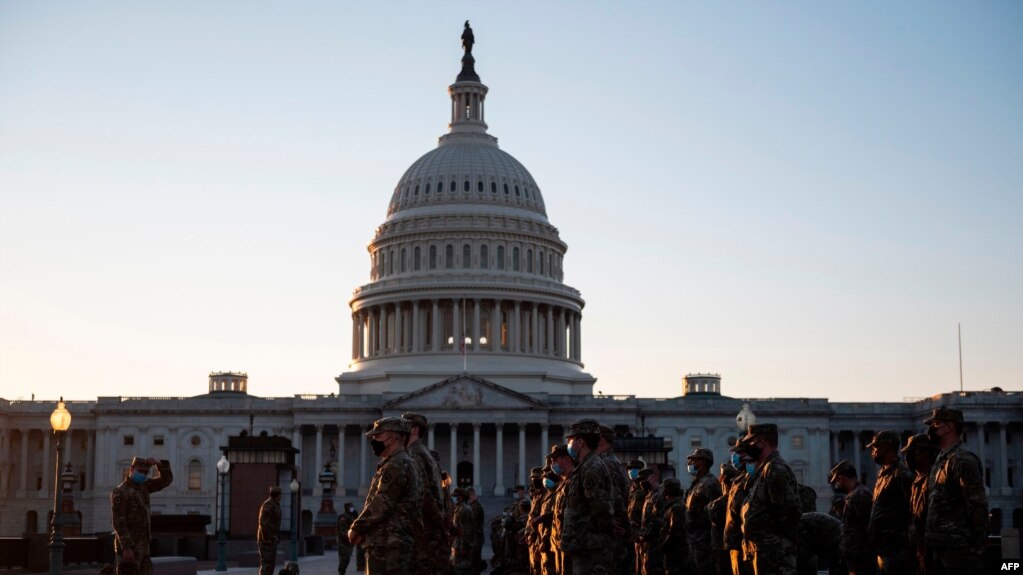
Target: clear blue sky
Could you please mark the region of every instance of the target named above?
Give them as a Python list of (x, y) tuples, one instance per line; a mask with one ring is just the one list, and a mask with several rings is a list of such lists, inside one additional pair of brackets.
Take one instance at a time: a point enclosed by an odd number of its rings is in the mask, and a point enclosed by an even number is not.
[(584, 359), (602, 392), (675, 397), (686, 372), (720, 372), (726, 394), (743, 397), (808, 396), (867, 401), (929, 395), (959, 388), (956, 324), (962, 322), (966, 388), (1023, 388), (1023, 2), (388, 3), (292, 2), (2, 2), (0, 6), (0, 397), (91, 399), (99, 395), (192, 395), (204, 393), (210, 370), (247, 370), (254, 395), (336, 392), (334, 377), (347, 368), (351, 329), (347, 298), (369, 278), (368, 243), (406, 166), (435, 146), (449, 117), (446, 87), (457, 75), (462, 21), (472, 19), (478, 71), (487, 85), (490, 132), (531, 171), (543, 191), (550, 219), (568, 244), (565, 279), (585, 296)]

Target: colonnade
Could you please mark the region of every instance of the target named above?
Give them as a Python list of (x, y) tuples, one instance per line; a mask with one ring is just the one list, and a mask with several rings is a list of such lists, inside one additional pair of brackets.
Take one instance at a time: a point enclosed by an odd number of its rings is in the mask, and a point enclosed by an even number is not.
[(551, 304), (528, 301), (487, 298), (447, 298), (393, 302), (369, 306), (353, 312), (352, 359), (358, 360), (396, 354), (453, 351), (461, 351), (460, 342), (465, 341), (466, 352), (484, 351), (540, 355), (576, 361), (581, 361), (581, 313), (575, 309)]

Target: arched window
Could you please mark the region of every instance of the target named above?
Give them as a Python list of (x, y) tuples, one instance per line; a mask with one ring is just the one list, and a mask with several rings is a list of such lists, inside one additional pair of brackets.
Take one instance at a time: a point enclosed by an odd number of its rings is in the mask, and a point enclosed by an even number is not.
[(548, 274), (552, 276), (552, 278), (555, 274), (553, 263), (553, 253), (549, 253), (548, 256)]
[(198, 491), (202, 489), (202, 465), (200, 461), (192, 459), (188, 465), (188, 491)]
[(407, 269), (407, 249), (402, 247), (401, 252), (400, 270), (403, 274)]
[(499, 245), (496, 252), (497, 256), (497, 269), (501, 270), (505, 270), (505, 250), (503, 245)]
[(38, 514), (35, 510), (31, 510), (26, 512), (26, 516), (25, 533), (38, 533)]
[(478, 180), (477, 187), (477, 191), (479, 192), (483, 192), (484, 190), (484, 184), (482, 180)]
[[(414, 191), (414, 195), (418, 195), (419, 193), (420, 186), (418, 185), (416, 185)], [(407, 190), (406, 191), (407, 193)]]
[(519, 186), (517, 184), (515, 187), (515, 194), (516, 196), (520, 196), (521, 195)]
[(505, 195), (509, 195), (509, 188), (507, 183), (504, 183), (503, 186), (503, 190)]
[(512, 251), (512, 267), (513, 271), (520, 271), (520, 250), (518, 247), (514, 247)]
[(421, 249), (419, 246), (415, 246), (413, 254), (413, 267), (414, 271), (419, 271), (421, 268)]
[(395, 270), (395, 266), (394, 262), (395, 258), (395, 253), (393, 249), (389, 251), (388, 262), (388, 275), (393, 275)]
[(526, 269), (527, 273), (533, 273), (533, 253), (532, 249), (527, 249)]
[(445, 267), (451, 269), (454, 267), (453, 244), (447, 244), (445, 251)]
[[(455, 192), (457, 188), (457, 184), (453, 179), (450, 183), (449, 191), (453, 193), (454, 192)], [(466, 181), (466, 189), (468, 189), (468, 181)]]
[(470, 244), (464, 244), (462, 252), (462, 268), (471, 268), (471, 248)]
[(544, 275), (544, 269), (545, 271), (544, 262), (544, 255), (542, 251), (542, 250), (538, 253), (539, 259), (539, 270), (538, 270), (540, 275)]
[(493, 193), (497, 193), (497, 186), (496, 182), (491, 182), (491, 192)]
[(429, 269), (437, 269), (437, 250), (436, 246), (431, 245), (429, 249)]
[(425, 194), (429, 194), (431, 185), (430, 183), (426, 183), (425, 186)]
[(480, 246), (480, 269), (489, 269), (489, 252), (488, 245), (484, 244)]
[(464, 182), (463, 191), (465, 192), (469, 192), (471, 188), (471, 185), (469, 180), (465, 180)]

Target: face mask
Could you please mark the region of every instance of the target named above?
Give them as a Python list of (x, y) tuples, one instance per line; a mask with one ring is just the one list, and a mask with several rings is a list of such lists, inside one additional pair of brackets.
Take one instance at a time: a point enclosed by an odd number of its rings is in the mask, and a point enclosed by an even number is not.
[(577, 453), (575, 449), (573, 447), (570, 443), (567, 447), (568, 454), (572, 459), (576, 459), (577, 457)]
[(543, 483), (545, 488), (549, 490), (553, 490), (556, 486), (556, 482), (551, 478), (545, 478)]
[(139, 471), (134, 471), (131, 477), (132, 481), (138, 484), (142, 484), (147, 479), (148, 475)]
[(452, 500), (455, 505), (456, 503), (456, 505), (460, 503), (459, 498), (456, 496), (452, 496)]
[(555, 463), (553, 463), (551, 467), (551, 469), (555, 474), (560, 475), (561, 475), (561, 468), (559, 464)]
[(373, 439), (370, 443), (371, 443), (371, 447), (375, 456), (380, 456), (385, 449), (386, 449), (386, 445), (381, 441)]
[(746, 473), (752, 476), (756, 475), (756, 466), (754, 463), (750, 462), (751, 463), (746, 463), (745, 466)]
[(754, 445), (748, 445), (747, 448), (747, 454), (754, 460), (758, 460), (760, 456), (762, 451), (762, 447)]
[(938, 432), (939, 427), (929, 427), (927, 433), (928, 436), (932, 443), (936, 444), (936, 445), (940, 443), (941, 436)]
[(693, 464), (688, 464), (687, 467), (687, 472), (691, 475), (696, 476), (698, 471), (695, 465)]
[(521, 500), (521, 494), (517, 492), (516, 491), (513, 495), (513, 498), (516, 500)]
[(634, 480), (638, 479), (639, 473), (639, 469), (630, 469), (628, 472), (630, 479)]
[(741, 462), (741, 458), (740, 454), (736, 453), (732, 453), (730, 461), (732, 466), (736, 469), (740, 470), (744, 469)]
[(876, 453), (876, 454), (872, 456), (872, 460), (877, 464), (880, 465), (884, 464), (882, 462), (883, 457), (882, 459), (881, 453)]

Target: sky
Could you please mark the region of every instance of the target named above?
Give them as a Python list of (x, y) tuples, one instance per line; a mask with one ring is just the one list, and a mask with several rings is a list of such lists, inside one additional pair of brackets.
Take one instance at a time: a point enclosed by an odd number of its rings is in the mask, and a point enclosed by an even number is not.
[(961, 324), (964, 388), (1023, 390), (1023, 2), (386, 2), (0, 2), (0, 398), (92, 399), (98, 396), (190, 396), (205, 393), (210, 371), (246, 371), (250, 393), (262, 396), (332, 393), (351, 356), (351, 290), (370, 281), (367, 247), (405, 168), (435, 146), (449, 119), (448, 87), (459, 71), (461, 23), (472, 20), (477, 71), (488, 86), (487, 121), (502, 148), (521, 161), (539, 183), (550, 219), (568, 245), (564, 279), (584, 296), (583, 359), (602, 393), (678, 397), (685, 373), (720, 373), (724, 394), (736, 397), (828, 397), (836, 401), (897, 401), (959, 389), (958, 328)]

